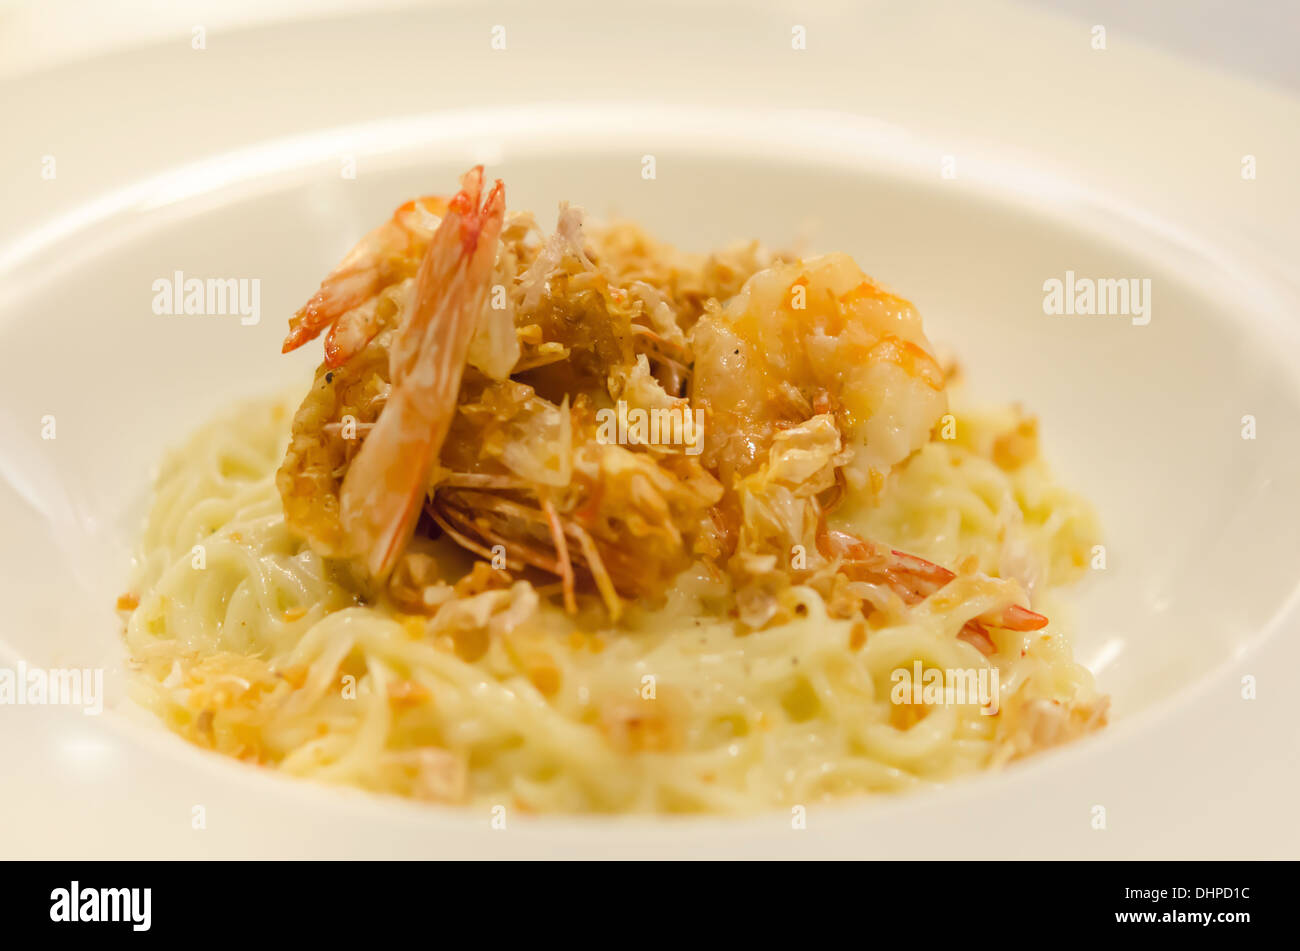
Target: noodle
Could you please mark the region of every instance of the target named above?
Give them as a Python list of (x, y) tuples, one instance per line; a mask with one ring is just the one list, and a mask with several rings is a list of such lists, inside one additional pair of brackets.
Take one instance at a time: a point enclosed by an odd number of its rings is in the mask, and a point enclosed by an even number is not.
[[(616, 626), (593, 597), (573, 616), (524, 581), (491, 596), (475, 619), (445, 608), (432, 619), (404, 613), (384, 599), (370, 604), (342, 568), (320, 557), (287, 527), (274, 476), (287, 440), (290, 408), (282, 402), (252, 403), (205, 427), (167, 461), (157, 481), (133, 586), (139, 605), (127, 619), (126, 642), (138, 667), (134, 695), (175, 730), (196, 744), (293, 774), (421, 799), (545, 812), (748, 812), (854, 793), (903, 791), (980, 770), (1100, 725), (1106, 708), (1086, 669), (1074, 664), (1055, 609), (1051, 628), (1034, 632), (990, 631), (998, 652), (988, 657), (958, 635), (966, 622), (1003, 603), (1018, 577), (1039, 602), (1056, 609), (1049, 592), (1083, 574), (1098, 529), (1087, 503), (1055, 484), (1036, 454), (1016, 442), (1026, 423), (1013, 411), (959, 415), (955, 439), (934, 438), (891, 475), (877, 499), (849, 496), (833, 520), (866, 536), (952, 567), (971, 560), (989, 579), (962, 573), (949, 585), (886, 623), (836, 617), (812, 588), (796, 587), (797, 618), (749, 632), (735, 621), (727, 583), (698, 568), (680, 575), (661, 606), (631, 603)], [(907, 707), (891, 702), (892, 677), (918, 660), (925, 669), (997, 671), (1001, 688), (999, 715), (985, 716), (976, 702)], [(445, 564), (463, 564), (465, 555), (444, 539), (430, 548)]]

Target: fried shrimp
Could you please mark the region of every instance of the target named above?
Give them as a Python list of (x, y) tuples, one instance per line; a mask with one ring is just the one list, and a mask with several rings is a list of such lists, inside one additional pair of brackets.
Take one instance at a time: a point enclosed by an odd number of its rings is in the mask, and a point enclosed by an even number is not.
[[(482, 168), (469, 171), (427, 244), (405, 306), (386, 315), (389, 331), (372, 344), (384, 324), (366, 328), (364, 344), (350, 331), (338, 367), (328, 353), (312, 391), (294, 419), (292, 442), (277, 478), (288, 520), (330, 557), (358, 557), (375, 579), (386, 577), (416, 523), (429, 473), (450, 425), (467, 351), (482, 307), (504, 213), (504, 190), (498, 181), (481, 209)], [(354, 251), (293, 321), (284, 347), (290, 350), (336, 321), (349, 320), (359, 308), (386, 297), (396, 285), (380, 286), (384, 280), (402, 282), (407, 253), (422, 244), (404, 205), (392, 222), (373, 232)], [(375, 253), (381, 248), (395, 253), (388, 257)]]
[[(676, 252), (625, 226), (588, 233), (580, 209), (562, 204), (554, 233), (542, 236), (529, 214), (506, 216), (500, 182), (480, 209), (482, 170), (473, 169), (454, 199), (417, 199), (361, 242), (292, 321), (287, 350), (330, 327), (325, 360), (297, 417), (279, 483), (289, 521), (324, 555), (352, 560), (376, 583), (390, 575), (424, 511), (430, 529), (498, 568), (552, 575), (570, 612), (580, 588), (596, 593), (616, 619), (624, 598), (656, 599), (696, 561), (733, 579), (741, 621), (758, 628), (777, 618), (780, 591), (796, 583), (857, 592), (842, 601), (866, 612), (912, 607), (950, 585), (957, 573), (917, 557), (827, 526), (826, 516), (845, 492), (877, 494), (894, 468), (927, 442), (948, 405), (942, 373), (914, 306), (872, 281), (843, 253), (800, 261), (762, 255), (751, 245), (706, 258)], [(702, 455), (643, 440), (624, 445), (605, 437), (597, 418), (614, 410), (701, 415)], [(994, 648), (987, 627), (1033, 631), (1047, 620), (1019, 604), (1015, 583), (988, 578), (985, 600), (996, 605), (969, 620), (961, 635), (986, 653)]]
[[(732, 570), (739, 575), (750, 623), (768, 623), (777, 608), (773, 589), (796, 575), (826, 585), (825, 569), (914, 606), (955, 579), (956, 573), (923, 559), (826, 527), (825, 513), (844, 488), (879, 492), (891, 468), (924, 445), (947, 408), (945, 380), (913, 304), (872, 282), (847, 255), (833, 254), (761, 270), (728, 303), (703, 315), (690, 333), (695, 355), (692, 398), (709, 416), (704, 459), (729, 490), (718, 513), (735, 547)], [(1042, 628), (1047, 619), (1012, 602), (969, 622), (962, 636), (987, 653), (994, 649), (984, 624), (1021, 631)]]
[(351, 548), (363, 558), (372, 577), (385, 578), (413, 531), (424, 500), (428, 480), (452, 421), (468, 350), (483, 305), (504, 214), (504, 188), (498, 180), (481, 206), (482, 168), (469, 172), (435, 233), (417, 273), (413, 300), (404, 312), (390, 350), (391, 385), (386, 405), (349, 469), (340, 491), (340, 520)]
[(618, 405), (689, 413), (685, 392), (691, 361), (684, 330), (702, 307), (700, 295), (749, 275), (763, 260), (751, 249), (708, 258), (683, 256), (669, 269), (644, 255), (650, 241), (626, 225), (587, 235), (580, 209), (562, 206), (555, 232), (543, 236), (528, 213), (505, 216), (497, 189), (477, 217), (471, 210), (482, 173), (476, 168), (452, 200), (422, 199), (400, 207), (394, 219), (365, 238), (292, 321), (286, 350), (331, 328), (315, 385), (295, 417), (291, 442), (277, 479), (289, 523), (323, 555), (354, 561), (371, 580), (381, 583), (394, 567), (423, 509), (440, 532), (477, 556), (555, 575), (570, 609), (580, 585), (595, 590), (615, 617), (623, 597), (655, 597), (692, 561), (712, 530), (708, 512), (723, 492), (712, 474), (677, 446), (609, 444), (601, 439), (598, 415)]
[(746, 474), (765, 459), (777, 433), (826, 409), (833, 414), (849, 457), (842, 469), (853, 487), (878, 486), (891, 467), (922, 446), (947, 406), (943, 377), (914, 306), (871, 281), (846, 254), (832, 254), (760, 271), (724, 306), (702, 317), (691, 334), (696, 361), (692, 398), (710, 414), (705, 460), (727, 477)]

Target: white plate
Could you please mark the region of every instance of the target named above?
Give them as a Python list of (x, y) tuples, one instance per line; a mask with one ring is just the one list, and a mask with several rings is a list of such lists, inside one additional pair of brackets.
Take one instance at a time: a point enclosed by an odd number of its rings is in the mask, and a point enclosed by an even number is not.
[[(1272, 177), (1296, 154), (1295, 104), (1259, 90), (1234, 103), (1233, 82), (1123, 50), (1091, 51), (1075, 26), (990, 7), (983, 20), (950, 10), (948, 24), (1048, 71), (1054, 43), (1075, 78), (1051, 74), (1050, 96), (973, 75), (956, 88), (939, 52), (990, 62), (902, 14), (884, 23), (850, 16), (809, 29), (831, 52), (791, 51), (789, 19), (768, 11), (744, 37), (728, 36), (723, 15), (704, 7), (676, 51), (717, 43), (708, 61), (666, 58), (654, 25), (613, 14), (590, 34), (627, 37), (656, 74), (655, 103), (591, 89), (611, 53), (524, 12), (506, 22), (517, 44), (504, 53), (452, 42), (489, 28), (461, 10), (261, 29), (210, 39), (207, 51), (157, 48), (63, 70), (61, 83), (10, 82), (9, 95), (30, 105), (25, 131), (52, 135), (60, 175), (19, 195), (11, 243), (0, 251), (0, 435), (0, 559), (0, 664), (107, 667), (111, 707), (99, 718), (52, 707), (0, 707), (3, 809), (0, 854), (199, 856), (624, 855), (1098, 856), (1295, 855), (1298, 838), (1291, 810), (1300, 775), (1289, 679), (1297, 666), (1300, 494), (1300, 386), (1291, 362), (1300, 351), (1293, 233), (1272, 203), (1295, 199), (1296, 184), (1242, 180), (1233, 148), (1221, 148), (1220, 168), (1202, 164), (1198, 128), (1170, 144), (1157, 111), (1138, 124), (1106, 91), (1141, 79), (1143, 110), (1196, 96), (1217, 121), (1215, 139), (1245, 126)], [(1040, 415), (1049, 453), (1065, 479), (1096, 500), (1106, 532), (1107, 564), (1079, 591), (1076, 650), (1115, 699), (1115, 724), (1099, 736), (1009, 771), (908, 798), (818, 806), (801, 832), (783, 814), (740, 820), (513, 820), (504, 834), (477, 816), (291, 781), (194, 751), (123, 702), (115, 598), (123, 589), (153, 467), (164, 449), (235, 398), (307, 381), (318, 352), (278, 356), (284, 321), (354, 238), (411, 194), (440, 190), (473, 160), (506, 179), (509, 204), (551, 215), (559, 198), (633, 218), (693, 249), (752, 235), (776, 245), (804, 236), (815, 249), (842, 249), (919, 304), (933, 338), (953, 347), (981, 397), (1021, 400)], [(260, 319), (155, 316), (152, 283), (179, 270), (190, 276), (260, 279)], [(1046, 316), (1042, 283), (1066, 274), (1151, 281), (1151, 320)], [(73, 135), (76, 88), (93, 100), (158, 79), (163, 66), (190, 111), (125, 114), (116, 153)], [(322, 121), (322, 89), (292, 100), (293, 82), (260, 63), (273, 50), (322, 65), (350, 50), (374, 54), (374, 74), (346, 69), (338, 96), (349, 125)], [(1146, 136), (1122, 150), (1049, 135), (1091, 121), (1106, 141), (1140, 127)], [(409, 76), (391, 69), (438, 28), (439, 70), (408, 59)], [(893, 67), (854, 60), (844, 30), (866, 34)], [(884, 75), (900, 87), (864, 112), (853, 91)], [(725, 75), (753, 77), (752, 89), (697, 95)], [(997, 125), (996, 146), (973, 136), (972, 112)], [(763, 102), (775, 72), (795, 85)], [(1243, 676), (1257, 679), (1258, 699), (1243, 699)], [(656, 180), (640, 176), (645, 154), (655, 155)], [(1255, 418), (1256, 439), (1242, 439), (1243, 416)], [(410, 90), (430, 82), (426, 112)], [(207, 828), (191, 828), (194, 807), (203, 807)]]

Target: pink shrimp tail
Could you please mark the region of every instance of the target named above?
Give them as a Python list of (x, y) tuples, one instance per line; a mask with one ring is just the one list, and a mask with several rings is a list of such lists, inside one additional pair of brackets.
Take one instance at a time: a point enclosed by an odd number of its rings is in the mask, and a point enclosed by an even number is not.
[[(955, 572), (912, 554), (885, 548), (844, 532), (827, 530), (818, 537), (818, 547), (825, 557), (842, 559), (850, 577), (860, 576), (885, 583), (909, 604), (915, 604), (942, 588), (956, 577)], [(1005, 608), (989, 612), (967, 623), (960, 636), (987, 654), (993, 653), (994, 647), (985, 625), (1021, 632), (1038, 630), (1050, 623), (1048, 618), (1027, 608), (1014, 604)]]
[[(313, 296), (290, 319), (290, 330), (282, 345), (282, 353), (292, 352), (330, 328), (325, 347), (325, 364), (333, 368), (341, 366), (370, 342), (381, 327), (373, 306), (367, 311), (363, 306), (395, 279), (393, 263), (418, 252), (417, 224), (421, 213), (444, 215), (449, 203), (439, 196), (424, 196), (405, 202), (396, 209), (390, 220), (371, 231), (345, 257), (338, 267), (326, 278)], [(461, 202), (462, 213), (467, 213), (468, 203)]]
[(323, 289), (317, 291), (307, 304), (300, 308), (290, 320), (290, 330), (283, 341), (281, 353), (286, 354), (295, 350), (314, 339), (333, 322), (334, 316), (327, 311), (327, 292)]

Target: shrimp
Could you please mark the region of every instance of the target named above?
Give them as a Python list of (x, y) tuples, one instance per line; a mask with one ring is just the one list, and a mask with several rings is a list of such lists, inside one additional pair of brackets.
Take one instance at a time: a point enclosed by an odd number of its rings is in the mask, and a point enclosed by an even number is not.
[(390, 220), (370, 232), (352, 248), (309, 301), (290, 320), (290, 331), (283, 342), (282, 353), (291, 352), (315, 338), (328, 327), (330, 331), (325, 344), (325, 363), (332, 368), (341, 366), (358, 353), (382, 327), (383, 291), (415, 275), (439, 220), (448, 212), (448, 200), (440, 196), (426, 196), (406, 202), (396, 210)]
[(924, 444), (947, 407), (943, 374), (912, 305), (871, 281), (846, 254), (830, 255), (773, 267), (756, 273), (724, 307), (702, 317), (691, 333), (696, 364), (691, 399), (707, 412), (712, 423), (706, 437), (705, 460), (729, 480), (754, 470), (766, 455), (777, 432), (808, 419), (821, 404), (832, 410), (852, 458), (843, 468), (851, 486), (879, 488), (890, 468)]
[[(818, 547), (822, 554), (839, 562), (839, 571), (852, 580), (884, 584), (897, 594), (908, 604), (915, 604), (944, 587), (957, 576), (954, 572), (920, 557), (866, 541), (844, 531), (824, 530), (818, 537)], [(985, 627), (991, 626), (1019, 632), (1039, 630), (1048, 624), (1047, 617), (1016, 604), (1011, 604), (966, 623), (959, 635), (987, 655), (995, 653), (995, 647)]]
[[(374, 232), (322, 286), (310, 327), (297, 317), (287, 345), (321, 332), (331, 319), (344, 349), (328, 354), (293, 421), (290, 443), (276, 480), (289, 525), (325, 557), (356, 562), (372, 582), (392, 578), (421, 508), (449, 541), (496, 564), (499, 544), (511, 570), (538, 570), (558, 576), (567, 609), (575, 609), (577, 586), (593, 586), (616, 617), (619, 597), (655, 597), (691, 559), (722, 488), (682, 447), (604, 445), (596, 413), (620, 398), (636, 406), (688, 408), (679, 393), (691, 360), (680, 325), (694, 300), (673, 294), (669, 278), (640, 268), (636, 279), (614, 280), (621, 258), (618, 248), (583, 235), (581, 210), (562, 206), (556, 230), (548, 239), (525, 212), (502, 218), (493, 202), (474, 220), (475, 182), (466, 181), (466, 192), (446, 204), (436, 237), (403, 225), (403, 212)], [(469, 229), (481, 221), (477, 247), (451, 240), (460, 220)], [(713, 278), (682, 268), (674, 278), (693, 287), (713, 287)], [(407, 276), (407, 257), (422, 244), (427, 249), (418, 275)], [(485, 274), (506, 293), (484, 307)], [(672, 360), (679, 374), (665, 391), (658, 380)], [(657, 335), (654, 356), (644, 352), (648, 331)], [(432, 213), (423, 199), (404, 207)], [(745, 264), (741, 260), (727, 272), (733, 280)]]
[(384, 408), (348, 469), (339, 492), (340, 523), (353, 554), (363, 561), (372, 578), (385, 578), (412, 535), (425, 499), (430, 476), (455, 415), (459, 389), (470, 345), (485, 299), (504, 216), (504, 187), (498, 179), (480, 208), (484, 170), (479, 165), (462, 178), (462, 189), (448, 204), (448, 209), (431, 240), (416, 275), (414, 297), (401, 318), (389, 352), (391, 387)]
[[(826, 509), (843, 490), (842, 482), (878, 493), (891, 469), (925, 444), (947, 408), (943, 374), (912, 305), (873, 282), (844, 254), (778, 265), (756, 273), (732, 300), (702, 316), (690, 334), (695, 356), (691, 400), (708, 415), (703, 462), (715, 470), (728, 491), (715, 515), (734, 546), (732, 571), (762, 592), (761, 576), (796, 550), (808, 576), (827, 566), (851, 580), (886, 585), (907, 604), (915, 604), (947, 585), (956, 574), (921, 558), (825, 527)], [(1018, 605), (1011, 605), (971, 621), (960, 635), (988, 654), (995, 648), (983, 625), (1022, 631), (1040, 629), (1048, 619)], [(762, 619), (770, 609), (771, 598), (753, 614)]]

